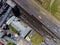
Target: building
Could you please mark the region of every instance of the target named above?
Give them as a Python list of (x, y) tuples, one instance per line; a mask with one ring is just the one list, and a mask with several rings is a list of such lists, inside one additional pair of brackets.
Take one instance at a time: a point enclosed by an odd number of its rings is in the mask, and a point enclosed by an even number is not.
[(17, 21), (19, 20), (17, 17), (13, 16), (7, 21), (6, 25), (7, 24), (14, 28), (15, 30), (16, 31), (20, 33), (20, 37), (21, 35), (24, 39), (32, 29), (27, 25), (21, 21)]

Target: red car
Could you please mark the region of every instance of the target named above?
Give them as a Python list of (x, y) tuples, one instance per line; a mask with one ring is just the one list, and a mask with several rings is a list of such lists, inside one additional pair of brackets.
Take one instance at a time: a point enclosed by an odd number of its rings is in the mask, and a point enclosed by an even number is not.
[(0, 45), (4, 45), (1, 41), (0, 44)]

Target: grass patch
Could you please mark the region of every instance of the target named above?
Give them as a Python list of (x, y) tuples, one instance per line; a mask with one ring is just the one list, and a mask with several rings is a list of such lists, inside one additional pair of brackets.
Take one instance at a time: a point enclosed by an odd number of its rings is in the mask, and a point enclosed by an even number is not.
[(44, 41), (44, 40), (45, 39), (38, 34), (37, 33), (33, 34), (33, 36), (31, 38), (31, 42), (35, 45), (37, 45)]
[(37, 0), (33, 0), (36, 2), (40, 5), (42, 4)]
[(6, 45), (17, 45), (15, 44), (10, 42)]
[(13, 26), (9, 25), (9, 29), (10, 29), (17, 34), (19, 34), (19, 33)]
[(58, 7), (57, 2), (58, 1), (54, 1), (53, 5), (51, 7), (51, 11), (52, 15), (55, 15), (57, 11), (57, 5)]
[(49, 5), (51, 0), (43, 0), (45, 1), (37, 0), (33, 0), (36, 2), (40, 5), (46, 9), (48, 9)]
[(58, 8), (59, 5), (60, 6), (59, 4), (58, 6), (58, 1), (59, 0), (56, 0), (52, 6), (51, 9), (51, 13), (54, 17), (60, 21), (60, 14), (56, 14), (57, 11), (58, 13), (60, 12), (56, 10), (60, 10)]

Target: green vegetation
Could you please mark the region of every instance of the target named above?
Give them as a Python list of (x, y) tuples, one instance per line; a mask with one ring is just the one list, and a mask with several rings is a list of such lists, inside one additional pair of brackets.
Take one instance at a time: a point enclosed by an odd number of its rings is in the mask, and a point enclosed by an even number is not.
[(44, 41), (44, 39), (40, 36), (38, 34), (34, 34), (31, 38), (31, 42), (35, 45), (37, 45)]
[(37, 3), (46, 9), (48, 9), (49, 5), (51, 0), (42, 0), (44, 1), (39, 0), (35, 0)]
[(41, 5), (40, 1), (36, 0), (35, 1), (40, 5)]
[(9, 25), (9, 28), (14, 32), (17, 34), (19, 33), (13, 26)]
[(54, 16), (60, 21), (60, 6), (58, 0), (55, 0), (55, 1), (51, 7), (51, 14)]
[(32, 37), (29, 36), (30, 39), (33, 44), (33, 45), (37, 45), (41, 43), (42, 42), (44, 42), (44, 38), (39, 35), (40, 34), (34, 33), (36, 34), (32, 34)]
[(10, 42), (6, 45), (17, 45), (15, 44)]
[(51, 12), (53, 15), (56, 14), (57, 8), (57, 2), (55, 0), (54, 3), (52, 5), (50, 11), (51, 9)]

